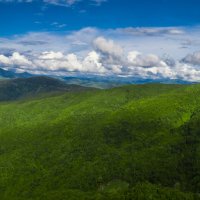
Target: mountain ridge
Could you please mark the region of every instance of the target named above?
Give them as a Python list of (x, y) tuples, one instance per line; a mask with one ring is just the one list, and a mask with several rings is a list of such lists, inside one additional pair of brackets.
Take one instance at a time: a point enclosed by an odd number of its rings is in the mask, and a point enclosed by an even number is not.
[(0, 68), (0, 78), (26, 78), (34, 76), (33, 75), (26, 72), (21, 73), (17, 73), (12, 71), (6, 70), (2, 68)]
[(90, 88), (85, 87), (72, 84), (67, 84), (64, 82), (60, 80), (45, 76), (34, 76), (36, 77), (22, 78), (16, 78), (12, 79), (0, 80), (0, 101), (4, 101), (15, 100), (22, 98), (24, 98), (30, 96), (36, 96), (40, 94), (46, 93), (61, 92), (76, 92), (86, 90), (90, 90)]
[[(85, 76), (78, 74), (80, 75), (68, 76), (67, 76), (46, 75), (48, 77), (50, 77), (64, 81), (67, 84), (73, 84), (82, 86), (87, 87), (92, 87), (102, 89), (107, 89), (115, 87), (120, 87), (118, 86), (124, 85), (152, 83), (176, 84), (192, 84), (197, 82), (192, 82), (176, 79), (166, 79), (168, 78), (153, 79), (143, 78), (143, 79), (136, 77), (128, 77), (112, 76), (92, 75), (88, 74), (84, 75)], [(44, 76), (44, 75), (34, 75), (26, 72), (22, 73), (16, 73), (12, 71), (6, 70), (2, 70), (4, 69), (0, 68), (0, 77), (5, 79), (6, 78), (12, 79), (13, 78), (27, 78), (40, 76)]]

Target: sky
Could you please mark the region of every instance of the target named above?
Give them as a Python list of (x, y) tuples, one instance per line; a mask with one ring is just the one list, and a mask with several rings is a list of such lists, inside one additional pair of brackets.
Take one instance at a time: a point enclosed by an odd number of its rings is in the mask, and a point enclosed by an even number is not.
[(35, 74), (42, 74), (64, 76), (96, 75), (103, 76), (134, 77), (145, 79), (179, 79), (187, 81), (200, 81), (200, 1), (198, 0), (85, 0), (0, 0), (0, 67), (9, 70), (19, 72), (27, 72)]

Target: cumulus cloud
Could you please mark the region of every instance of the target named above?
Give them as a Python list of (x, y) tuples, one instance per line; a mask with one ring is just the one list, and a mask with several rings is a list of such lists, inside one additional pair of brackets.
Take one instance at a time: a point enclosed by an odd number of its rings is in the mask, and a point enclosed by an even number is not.
[(101, 73), (106, 73), (107, 70), (105, 68), (100, 61), (100, 57), (95, 51), (91, 51), (93, 52), (90, 52), (84, 60), (83, 63), (83, 69), (84, 71), (100, 73), (103, 74)]
[[(66, 53), (70, 53), (72, 52), (83, 56), (90, 51), (94, 50), (103, 52), (106, 56), (106, 51), (110, 51), (109, 48), (118, 50), (112, 50), (114, 55), (119, 55), (123, 51), (126, 53), (135, 49), (146, 54), (152, 53), (161, 56), (167, 53), (172, 55), (176, 58), (177, 57), (183, 56), (193, 51), (197, 51), (200, 47), (200, 38), (199, 40), (200, 29), (189, 32), (185, 29), (183, 35), (176, 35), (166, 34), (161, 37), (150, 37), (147, 35), (134, 35), (125, 33), (126, 28), (120, 30), (116, 29), (108, 29), (104, 30), (90, 27), (87, 27), (79, 30), (63, 32), (59, 34), (54, 33), (50, 32), (32, 32), (22, 35), (16, 35), (12, 37), (4, 38), (0, 38), (0, 49), (6, 49), (9, 47), (12, 51), (16, 51), (22, 53), (26, 52), (31, 51), (32, 54), (38, 53), (46, 51), (52, 51), (56, 52), (61, 50)], [(191, 44), (188, 49), (180, 49), (180, 47), (184, 41), (188, 41), (190, 37), (196, 42)], [(160, 28), (160, 31), (163, 30), (166, 28)], [(182, 29), (177, 28), (180, 32)], [(116, 44), (112, 47), (113, 42)], [(140, 30), (138, 27), (138, 31)], [(102, 42), (102, 44), (98, 43)]]
[[(56, 52), (50, 51), (48, 52), (43, 52), (36, 56), (31, 58), (27, 58), (27, 57), (15, 51), (11, 56), (0, 55), (0, 62), (6, 69), (12, 68), (16, 68), (18, 72), (23, 72), (25, 71), (38, 74), (50, 74), (54, 73), (56, 76), (62, 72), (62, 76), (63, 75), (68, 72), (81, 73), (89, 73), (103, 75), (130, 76), (145, 79), (145, 78), (158, 79), (166, 78), (171, 79), (178, 79), (190, 81), (200, 81), (200, 69), (191, 64), (182, 62), (176, 61), (174, 65), (170, 66), (166, 62), (156, 55), (151, 54), (147, 55), (141, 53), (137, 51), (132, 51), (128, 53), (126, 59), (121, 63), (111, 63), (107, 64), (103, 60), (102, 54), (95, 51), (90, 51), (83, 59), (74, 54), (65, 54), (61, 52)], [(112, 56), (112, 51), (110, 52)]]
[(103, 37), (99, 37), (95, 39), (93, 43), (95, 48), (96, 48), (97, 51), (99, 51), (104, 54), (110, 55), (115, 57), (119, 57), (119, 56), (121, 57), (123, 53), (123, 50), (119, 45), (115, 44), (113, 40), (107, 40)]
[(182, 59), (182, 62), (188, 63), (194, 65), (200, 65), (200, 51), (198, 52), (196, 52), (192, 54), (188, 54), (187, 56)]
[(7, 57), (3, 55), (0, 55), (0, 63), (4, 65), (11, 65), (24, 66), (28, 66), (32, 65), (32, 62), (28, 60), (25, 56), (20, 54), (21, 53), (15, 52), (12, 55), (12, 56)]
[(128, 57), (127, 57), (130, 64), (131, 65), (136, 66), (149, 68), (150, 67), (156, 67), (154, 66), (161, 67), (166, 66), (166, 63), (160, 59), (157, 55), (152, 54), (144, 55), (139, 52), (135, 51), (133, 51), (128, 53)]
[(62, 52), (56, 52), (52, 51), (48, 52), (49, 51), (45, 52), (41, 52), (43, 53), (39, 56), (39, 59), (46, 60), (50, 60), (55, 59), (53, 60), (62, 59), (64, 56)]
[[(37, 74), (48, 74), (61, 75), (65, 76), (69, 73), (82, 74), (88, 73), (109, 76), (129, 76), (143, 79), (147, 78), (154, 79), (178, 79), (190, 81), (200, 81), (200, 56), (198, 43), (191, 43), (189, 49), (181, 49), (179, 48), (183, 41), (188, 41), (190, 36), (196, 41), (198, 41), (200, 30), (196, 30), (187, 34), (187, 30), (168, 28), (168, 31), (163, 28), (157, 29), (153, 31), (141, 30), (142, 34), (127, 34), (125, 29), (109, 29), (103, 30), (89, 27), (76, 31), (71, 31), (58, 34), (45, 32), (41, 33), (30, 33), (13, 37), (5, 38), (0, 38), (1, 47), (0, 48), (0, 66), (8, 69), (17, 70), (20, 72), (25, 71)], [(154, 39), (153, 35), (160, 35)], [(172, 54), (166, 56), (166, 53)]]
[(7, 57), (3, 55), (0, 55), (0, 63), (4, 65), (9, 65), (10, 63), (10, 59)]
[(118, 44), (112, 40), (111, 39), (107, 39), (103, 37), (97, 37), (93, 42), (94, 49), (99, 53), (100, 57), (99, 59), (101, 63), (109, 69), (116, 72), (120, 72), (124, 64), (125, 66), (124, 53), (123, 48)]
[(18, 53), (19, 52), (15, 52), (10, 56), (0, 55), (0, 64), (4, 66), (4, 67), (8, 69), (17, 67), (18, 71), (20, 69), (24, 71), (32, 72), (34, 70), (37, 72), (46, 72), (48, 75), (48, 72), (56, 72), (60, 71), (73, 72), (82, 72), (102, 74), (107, 72), (107, 70), (100, 61), (100, 56), (97, 52), (93, 51), (89, 52), (83, 59), (78, 59), (76, 55), (72, 53), (70, 54), (66, 54), (66, 55), (61, 52), (55, 52), (51, 51), (49, 52), (43, 52), (39, 55), (34, 57), (30, 60), (26, 57), (25, 56)]

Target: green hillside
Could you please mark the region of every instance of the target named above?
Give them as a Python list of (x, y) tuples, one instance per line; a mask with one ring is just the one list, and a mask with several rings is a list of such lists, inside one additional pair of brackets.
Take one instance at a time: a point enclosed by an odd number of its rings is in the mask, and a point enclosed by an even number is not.
[(31, 93), (27, 99), (0, 103), (0, 200), (7, 200), (94, 200), (180, 200), (195, 200), (200, 199), (200, 91), (200, 85), (181, 85), (147, 84), (145, 85), (132, 85), (106, 90), (73, 90), (52, 95), (34, 96), (38, 93)]
[(15, 100), (23, 98), (31, 97), (35, 96), (42, 95), (45, 93), (50, 93), (67, 92), (76, 91), (89, 90), (89, 88), (76, 85), (72, 84), (65, 84), (64, 82), (57, 79), (52, 78), (43, 76), (38, 76), (34, 77), (26, 78), (4, 79), (0, 80), (0, 101), (4, 101)]

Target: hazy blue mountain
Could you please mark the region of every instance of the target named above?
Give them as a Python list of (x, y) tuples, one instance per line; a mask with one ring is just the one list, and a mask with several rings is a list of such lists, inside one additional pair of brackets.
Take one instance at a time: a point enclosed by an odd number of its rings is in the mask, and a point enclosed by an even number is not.
[(190, 82), (178, 79), (156, 79), (158, 80), (152, 79), (143, 79), (136, 77), (127, 77), (109, 76), (80, 76), (78, 77), (65, 77), (61, 78), (67, 83), (72, 84), (77, 84), (79, 85), (92, 87), (103, 88), (103, 89), (108, 88), (116, 87), (124, 85), (135, 84), (155, 83), (177, 84), (191, 84), (194, 82)]
[(34, 76), (26, 72), (22, 73), (18, 73), (11, 71), (2, 69), (1, 67), (0, 70), (0, 78), (27, 78), (32, 76)]
[[(109, 88), (116, 87), (124, 85), (133, 84), (156, 83), (178, 84), (191, 84), (191, 82), (185, 81), (178, 79), (173, 79), (175, 80), (169, 79), (147, 79), (143, 79), (136, 77), (130, 77), (110, 76), (89, 75), (78, 75), (76, 76), (50, 76), (50, 77), (62, 80), (67, 84), (72, 84), (84, 86), (89, 87), (100, 88), (104, 89)], [(5, 70), (1, 68), (0, 69), (0, 78), (4, 79), (4, 78), (8, 79), (13, 78), (27, 78), (37, 76), (42, 76), (40, 75), (33, 75), (29, 73), (26, 72), (22, 73), (18, 73), (11, 71)]]

